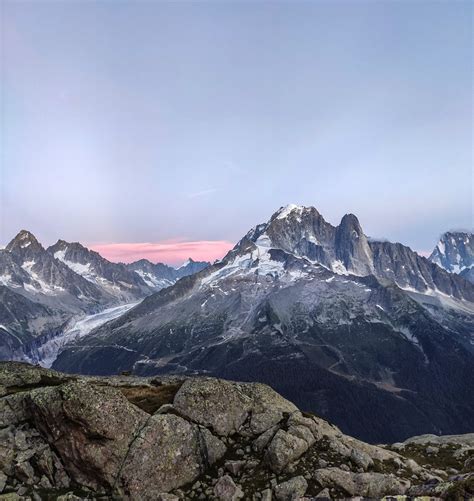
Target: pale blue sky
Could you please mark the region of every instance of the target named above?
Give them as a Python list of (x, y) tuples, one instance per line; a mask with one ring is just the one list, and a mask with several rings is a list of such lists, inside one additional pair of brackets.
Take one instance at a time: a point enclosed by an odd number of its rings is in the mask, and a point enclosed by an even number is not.
[(6, 243), (21, 227), (32, 230), (47, 244), (60, 238), (86, 242), (157, 242), (165, 240), (237, 240), (252, 226), (267, 219), (279, 207), (289, 202), (314, 206), (335, 225), (346, 211), (357, 214), (367, 234), (399, 241), (421, 250), (431, 249), (441, 231), (473, 226), (473, 199), (472, 2), (361, 2), (255, 2), (21, 1), (1, 0), (1, 216), (0, 243)]

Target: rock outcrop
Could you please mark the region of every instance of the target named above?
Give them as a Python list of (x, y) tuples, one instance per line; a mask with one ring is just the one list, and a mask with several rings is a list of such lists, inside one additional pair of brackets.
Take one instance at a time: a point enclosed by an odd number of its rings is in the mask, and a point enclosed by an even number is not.
[(266, 385), (251, 383), (237, 383), (211, 378), (143, 378), (124, 376), (103, 378), (65, 375), (54, 371), (19, 363), (0, 363), (0, 499), (35, 500), (169, 500), (190, 499), (230, 501), (243, 499), (254, 500), (339, 499), (355, 496), (374, 498), (395, 495), (424, 495), (447, 499), (454, 490), (468, 497), (472, 494), (474, 450), (472, 436), (441, 437), (433, 436), (418, 437), (392, 446), (370, 445), (345, 435), (337, 428), (317, 416), (305, 414)]

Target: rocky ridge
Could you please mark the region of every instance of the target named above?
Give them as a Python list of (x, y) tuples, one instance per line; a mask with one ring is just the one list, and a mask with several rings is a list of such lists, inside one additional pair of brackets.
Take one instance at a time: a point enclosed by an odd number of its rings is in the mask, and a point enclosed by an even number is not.
[(259, 383), (239, 383), (211, 378), (158, 377), (142, 378), (126, 375), (107, 377), (72, 376), (22, 363), (0, 363), (0, 493), (0, 499), (19, 500), (168, 500), (189, 499), (230, 501), (235, 500), (275, 500), (346, 499), (358, 496), (379, 499), (385, 496), (431, 496), (435, 499), (466, 499), (473, 494), (474, 435), (451, 437), (418, 437), (390, 446), (371, 445), (343, 434), (337, 427), (314, 415), (304, 413), (269, 387)]
[(59, 240), (53, 245), (47, 248), (47, 252), (70, 268), (70, 269), (90, 282), (105, 290), (107, 293), (116, 298), (121, 302), (127, 302), (139, 299), (144, 297), (157, 289), (151, 287), (139, 276), (134, 272), (128, 269), (124, 264), (111, 262), (104, 258), (99, 254), (86, 248), (78, 242), (70, 243), (63, 240)]
[(146, 259), (143, 259), (124, 265), (130, 270), (134, 272), (141, 277), (146, 284), (158, 290), (173, 285), (179, 279), (196, 273), (208, 267), (211, 263), (202, 261), (195, 261), (190, 258), (177, 269), (162, 263), (153, 263)]

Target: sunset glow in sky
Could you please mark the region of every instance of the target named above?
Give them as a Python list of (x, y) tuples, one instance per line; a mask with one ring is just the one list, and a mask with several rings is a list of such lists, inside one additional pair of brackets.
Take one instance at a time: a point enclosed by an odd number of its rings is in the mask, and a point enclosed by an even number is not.
[(290, 203), (316, 207), (329, 223), (337, 225), (345, 213), (356, 213), (367, 236), (401, 242), (419, 251), (429, 252), (445, 230), (473, 228), (473, 85), (472, 2), (407, 1), (217, 2), (1, 0), (0, 101), (0, 245), (5, 244), (22, 228), (32, 231), (46, 246), (60, 239), (92, 245), (107, 257), (127, 261), (142, 257), (178, 264), (187, 258), (215, 260), (257, 224), (265, 222), (280, 207)]
[(161, 243), (130, 243), (96, 244), (88, 245), (88, 248), (94, 250), (110, 261), (128, 263), (142, 259), (147, 259), (152, 262), (158, 262), (167, 263), (173, 265), (180, 265), (190, 257), (195, 261), (208, 261), (213, 262), (217, 259), (221, 259), (234, 245), (232, 242), (218, 241), (175, 242), (173, 241)]

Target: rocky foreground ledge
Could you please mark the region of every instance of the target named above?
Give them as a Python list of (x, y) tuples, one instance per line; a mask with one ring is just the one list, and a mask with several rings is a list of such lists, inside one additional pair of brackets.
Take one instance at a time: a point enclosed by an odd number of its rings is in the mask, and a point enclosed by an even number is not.
[(67, 375), (22, 363), (6, 362), (0, 366), (0, 499), (17, 500), (172, 500), (185, 499), (229, 501), (236, 500), (274, 500), (345, 499), (359, 496), (378, 499), (388, 496), (429, 496), (440, 499), (469, 499), (474, 496), (474, 434), (448, 437), (423, 436), (390, 446), (373, 446), (345, 435), (339, 429), (319, 417), (302, 412), (266, 385), (230, 382), (211, 378), (143, 378), (124, 376), (98, 378)]

